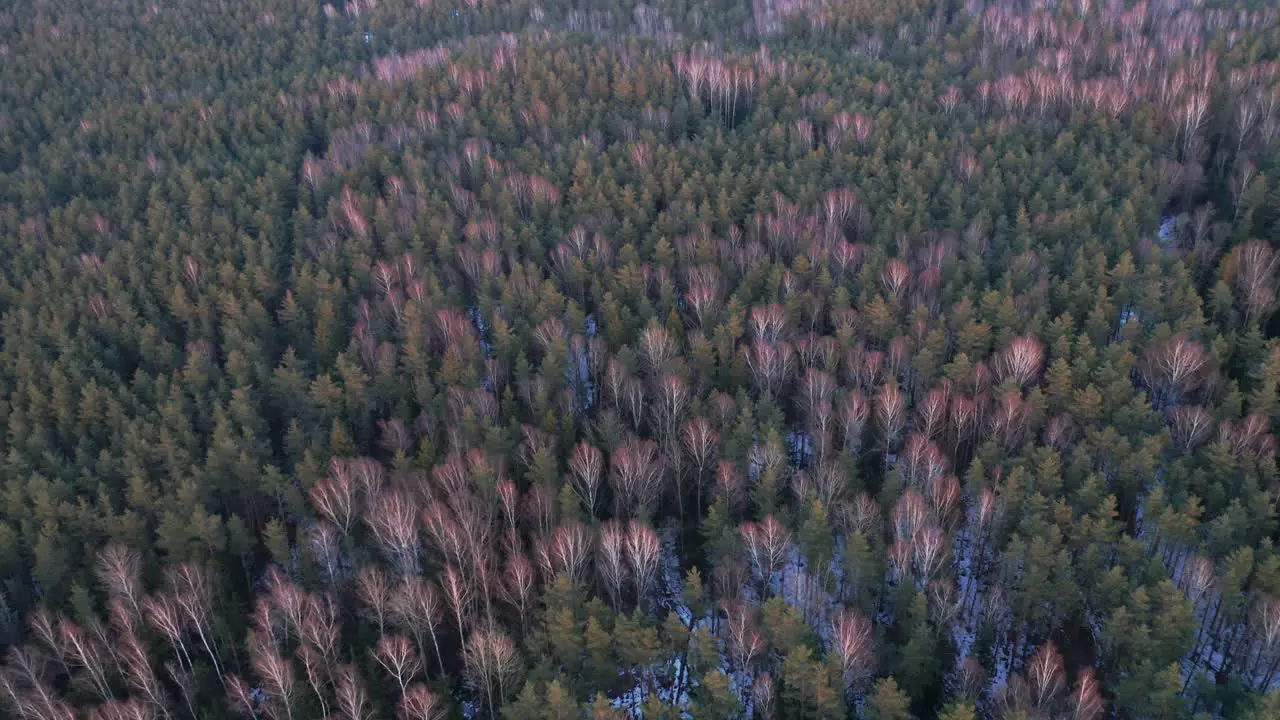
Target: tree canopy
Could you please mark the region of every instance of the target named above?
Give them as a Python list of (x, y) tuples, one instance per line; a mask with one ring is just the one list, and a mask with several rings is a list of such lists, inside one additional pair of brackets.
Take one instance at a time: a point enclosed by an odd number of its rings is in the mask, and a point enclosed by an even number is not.
[(1273, 718), (1280, 709), (1280, 566), (1275, 422), (1280, 419), (1280, 186), (1280, 10), (1258, 1), (796, 0), (541, 3), (438, 0), (139, 2), (11, 0), (0, 14), (0, 715), (24, 719), (580, 718), (1150, 719)]

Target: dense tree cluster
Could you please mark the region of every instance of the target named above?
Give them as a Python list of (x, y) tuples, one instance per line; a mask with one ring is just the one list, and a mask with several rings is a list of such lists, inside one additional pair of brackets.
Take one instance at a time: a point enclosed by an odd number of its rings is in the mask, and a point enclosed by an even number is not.
[(1280, 53), (1280, 10), (1253, 2), (774, 0), (613, 4), (405, 0), (168, 3), (16, 0), (0, 15), (0, 649), (0, 715), (24, 719), (581, 718), (1152, 719), (1280, 717), (1280, 492), (1273, 425), (1280, 417)]

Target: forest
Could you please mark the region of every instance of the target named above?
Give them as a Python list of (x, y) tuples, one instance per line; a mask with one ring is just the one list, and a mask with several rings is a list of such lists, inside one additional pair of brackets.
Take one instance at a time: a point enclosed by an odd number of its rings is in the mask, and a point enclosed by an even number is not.
[(209, 0), (11, 0), (0, 7), (0, 717), (22, 720), (616, 720), (857, 718), (867, 720), (1274, 720), (1280, 717), (1280, 494), (1274, 426), (1280, 416), (1280, 10), (1265, 0)]

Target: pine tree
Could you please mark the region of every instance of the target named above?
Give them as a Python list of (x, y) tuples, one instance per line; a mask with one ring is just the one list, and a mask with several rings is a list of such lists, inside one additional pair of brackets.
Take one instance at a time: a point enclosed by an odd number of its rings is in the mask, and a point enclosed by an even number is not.
[(913, 716), (910, 710), (910, 701), (906, 694), (899, 689), (893, 678), (884, 678), (876, 683), (871, 694), (867, 699), (864, 715), (868, 720), (913, 720)]

